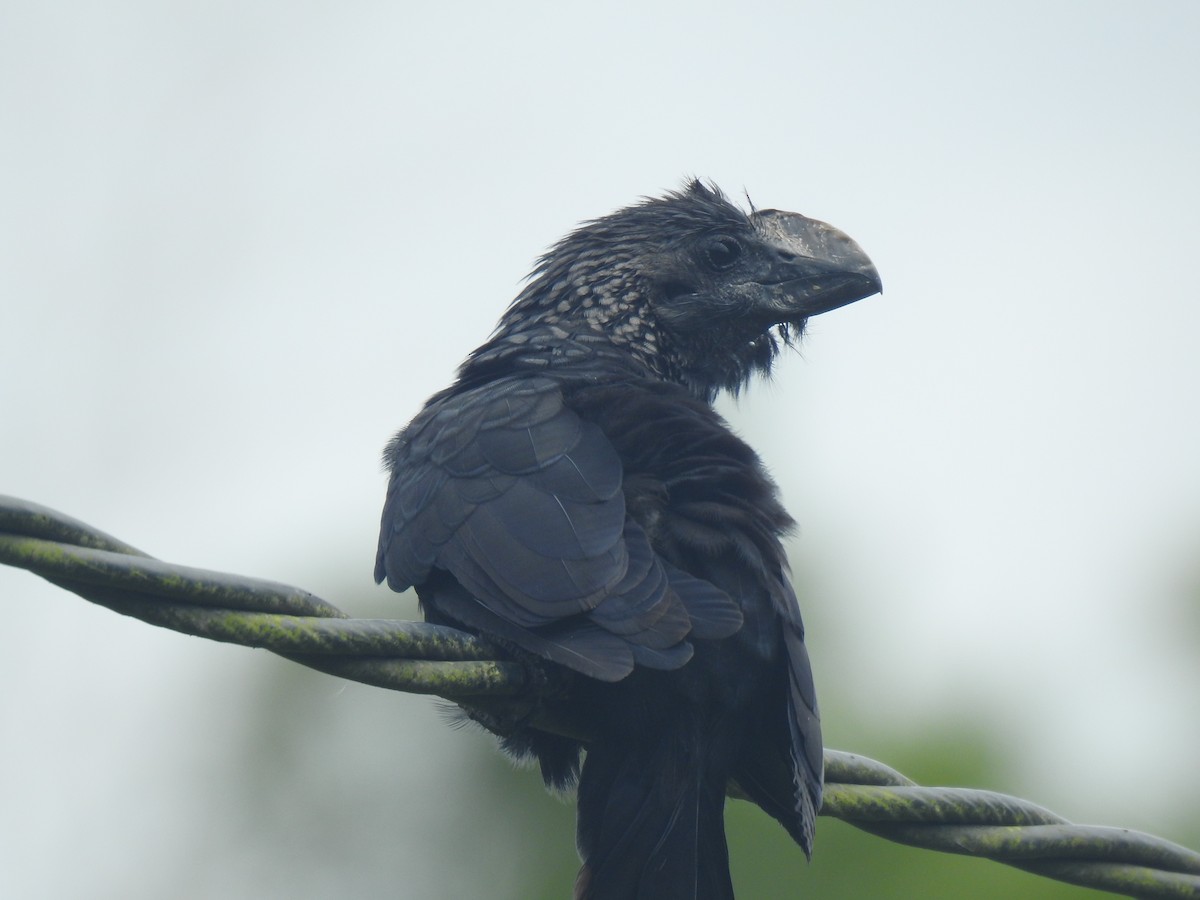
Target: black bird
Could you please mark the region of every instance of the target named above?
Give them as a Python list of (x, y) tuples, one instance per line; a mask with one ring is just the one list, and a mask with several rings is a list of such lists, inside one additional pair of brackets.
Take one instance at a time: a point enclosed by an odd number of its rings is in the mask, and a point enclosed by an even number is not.
[(781, 537), (793, 525), (757, 455), (731, 431), (711, 405), (720, 390), (738, 391), (802, 333), (807, 318), (881, 291), (873, 263), (848, 236), (826, 224), (778, 209), (742, 211), (714, 187), (694, 180), (683, 188), (584, 224), (547, 252), (489, 340), (469, 356), (453, 385), (436, 395), (384, 451), (390, 473), (375, 575), (397, 591), (416, 586), (426, 618), (486, 636), (515, 654), (570, 670), (566, 689), (523, 723), (472, 713), (499, 734), (510, 753), (536, 757), (548, 786), (578, 786), (578, 848), (583, 861), (574, 892), (580, 900), (733, 898), (722, 815), (727, 790), (751, 799), (781, 823), (808, 855), (822, 789), (822, 745), (817, 706), (798, 603), (788, 581)]

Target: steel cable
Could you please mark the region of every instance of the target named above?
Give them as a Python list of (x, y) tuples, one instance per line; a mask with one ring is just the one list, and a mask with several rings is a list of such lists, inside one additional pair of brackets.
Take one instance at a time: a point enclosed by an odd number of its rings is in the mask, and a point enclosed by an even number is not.
[[(536, 709), (538, 694), (562, 688), (555, 671), (517, 659), (486, 641), (447, 627), (401, 620), (351, 618), (335, 606), (303, 590), (273, 582), (169, 564), (70, 517), (26, 501), (0, 495), (0, 562), (30, 571), (93, 602), (161, 627), (209, 639), (265, 649), (323, 672), (393, 690), (435, 694), (485, 711), (520, 702), (522, 710)], [(987, 858), (1047, 877), (1100, 890), (1146, 898), (1200, 898), (1200, 853), (1147, 834), (1117, 828), (1076, 825), (1026, 800), (981, 790), (922, 787), (882, 763), (843, 751), (825, 750), (825, 814), (886, 839), (928, 849)]]

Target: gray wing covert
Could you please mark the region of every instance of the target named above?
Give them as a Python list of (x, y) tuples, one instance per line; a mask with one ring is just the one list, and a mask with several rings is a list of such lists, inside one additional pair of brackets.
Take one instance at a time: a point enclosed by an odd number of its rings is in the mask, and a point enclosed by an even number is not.
[[(626, 515), (621, 459), (604, 433), (565, 405), (558, 383), (545, 377), (509, 378), (437, 398), (389, 445), (386, 455), (392, 473), (382, 523), (375, 576), (397, 591), (416, 585), (423, 603), (454, 620), (599, 679), (620, 680), (637, 664), (670, 670), (686, 663), (693, 651), (686, 639), (693, 626), (687, 610), (642, 529)], [(724, 623), (725, 634), (734, 631), (741, 621)]]

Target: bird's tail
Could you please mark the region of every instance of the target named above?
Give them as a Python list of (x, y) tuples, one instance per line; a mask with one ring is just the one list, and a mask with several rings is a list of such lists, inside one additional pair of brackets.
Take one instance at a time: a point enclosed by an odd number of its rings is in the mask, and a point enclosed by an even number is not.
[(706, 754), (703, 747), (685, 746), (673, 736), (654, 742), (591, 746), (584, 764), (578, 789), (578, 846), (583, 862), (575, 887), (575, 900), (733, 900), (723, 819), (726, 778), (717, 759), (695, 759)]

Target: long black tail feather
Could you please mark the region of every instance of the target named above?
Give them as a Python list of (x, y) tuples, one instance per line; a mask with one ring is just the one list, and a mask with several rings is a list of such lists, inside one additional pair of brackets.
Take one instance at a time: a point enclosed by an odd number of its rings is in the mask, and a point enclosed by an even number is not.
[(667, 739), (655, 745), (593, 746), (585, 759), (578, 792), (578, 847), (584, 862), (575, 887), (575, 900), (733, 900), (723, 819), (726, 777), (719, 760), (708, 758), (703, 747)]

